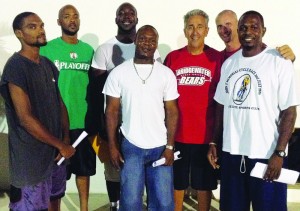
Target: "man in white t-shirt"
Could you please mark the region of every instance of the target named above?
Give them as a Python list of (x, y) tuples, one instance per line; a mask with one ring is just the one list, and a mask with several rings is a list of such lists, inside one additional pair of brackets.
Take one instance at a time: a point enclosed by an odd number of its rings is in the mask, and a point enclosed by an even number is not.
[[(220, 136), (223, 122), (223, 142), (221, 167), (221, 184), (220, 207), (222, 211), (237, 210), (250, 210), (250, 202), (254, 210), (287, 210), (287, 184), (272, 182), (279, 177), (282, 167), (286, 166), (286, 156), (288, 141), (293, 131), (296, 117), (296, 105), (300, 104), (296, 91), (293, 66), (291, 61), (285, 59), (274, 49), (268, 47), (261, 41), (266, 31), (262, 15), (255, 11), (248, 11), (241, 16), (238, 25), (238, 34), (242, 49), (226, 60), (222, 66), (221, 77), (214, 99), (218, 102), (217, 118), (221, 121), (217, 121), (215, 137), (211, 143), (208, 158), (213, 167), (217, 168), (217, 158), (216, 143)], [(250, 172), (258, 161), (267, 164), (264, 180), (250, 176)]]
[[(135, 46), (134, 41), (136, 34), (136, 25), (138, 24), (138, 20), (136, 8), (130, 3), (126, 2), (121, 4), (116, 11), (116, 15), (115, 22), (118, 27), (117, 35), (104, 43), (98, 47), (94, 55), (91, 66), (93, 68), (91, 72), (93, 74), (90, 80), (91, 81), (90, 88), (92, 94), (89, 113), (93, 120), (90, 124), (95, 132), (99, 132), (100, 138), (107, 140), (106, 136), (104, 120), (104, 97), (101, 92), (108, 74), (117, 66), (125, 61), (134, 57), (135, 51)], [(120, 179), (119, 172), (111, 165), (110, 161), (104, 161), (105, 177), (107, 189), (111, 206), (111, 210), (116, 210), (116, 209), (120, 195)], [(161, 61), (158, 51), (156, 49), (154, 56), (155, 60)]]
[[(177, 99), (179, 96), (177, 89), (177, 84), (175, 76), (171, 70), (154, 59), (154, 53), (158, 44), (158, 34), (155, 28), (149, 25), (145, 25), (138, 30), (135, 41), (136, 47), (134, 58), (127, 61), (115, 68), (109, 75), (105, 84), (103, 91), (107, 98), (105, 114), (111, 161), (114, 167), (121, 170), (121, 184), (120, 211), (125, 210), (142, 210), (142, 197), (145, 184), (147, 189), (147, 194), (148, 210), (154, 210), (168, 211), (174, 209), (173, 190), (173, 171), (172, 166), (174, 159), (173, 151), (174, 143), (174, 136), (177, 128), (178, 114)], [(122, 123), (120, 128), (123, 136), (119, 147), (116, 132), (119, 120), (119, 109), (122, 104)], [(166, 158), (165, 165), (157, 167), (152, 167), (152, 163), (162, 157)]]

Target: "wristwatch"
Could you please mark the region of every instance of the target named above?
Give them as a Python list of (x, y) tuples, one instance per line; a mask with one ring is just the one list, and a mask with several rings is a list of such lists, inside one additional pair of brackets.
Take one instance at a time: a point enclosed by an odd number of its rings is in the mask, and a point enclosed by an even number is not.
[(174, 150), (174, 146), (170, 145), (166, 145), (166, 147), (165, 145), (166, 149)]
[(286, 157), (286, 154), (284, 150), (275, 150), (274, 152), (277, 156), (282, 158)]

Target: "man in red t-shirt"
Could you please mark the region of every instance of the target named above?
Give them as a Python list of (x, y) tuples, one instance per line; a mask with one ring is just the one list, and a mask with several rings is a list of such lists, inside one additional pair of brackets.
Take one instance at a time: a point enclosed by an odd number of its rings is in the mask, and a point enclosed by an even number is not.
[(204, 44), (204, 40), (208, 33), (208, 15), (204, 12), (200, 10), (193, 10), (184, 15), (184, 31), (188, 42), (187, 46), (169, 53), (163, 63), (173, 70), (176, 76), (178, 85), (178, 90), (180, 95), (178, 102), (180, 112), (179, 125), (175, 139), (175, 148), (181, 152), (182, 159), (174, 162), (174, 176), (175, 198), (175, 210), (182, 210), (184, 191), (190, 184), (193, 189), (197, 190), (198, 206), (198, 210), (209, 210), (212, 194), (211, 190), (218, 188), (215, 172), (209, 164), (206, 156), (209, 144), (213, 134), (215, 105), (213, 98), (220, 75), (220, 70), (222, 62), (222, 55), (216, 50)]

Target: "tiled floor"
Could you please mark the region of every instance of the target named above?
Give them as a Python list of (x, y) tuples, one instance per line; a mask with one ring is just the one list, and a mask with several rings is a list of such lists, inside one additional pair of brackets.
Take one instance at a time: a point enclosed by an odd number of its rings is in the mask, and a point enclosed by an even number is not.
[[(109, 202), (107, 194), (90, 193), (89, 210), (92, 211), (109, 211)], [(295, 185), (288, 185), (288, 211), (300, 211), (300, 182)], [(61, 209), (63, 211), (79, 211), (79, 201), (77, 193), (67, 193), (63, 199), (62, 198)], [(195, 192), (189, 188), (188, 193), (189, 196), (184, 198), (184, 211), (197, 211), (197, 203), (196, 198), (190, 195), (195, 195)], [(0, 191), (0, 211), (8, 211), (9, 196), (7, 192)], [(219, 194), (219, 188), (213, 192), (214, 196), (215, 196), (211, 203), (211, 211), (218, 211), (219, 206), (219, 202), (218, 198)], [(144, 210), (142, 211), (146, 211), (146, 203), (144, 203)]]
[[(90, 194), (89, 210), (92, 211), (108, 211), (109, 209), (108, 196), (105, 194)], [(75, 193), (69, 193), (63, 198), (61, 206), (62, 211), (79, 211), (79, 206), (78, 195)], [(195, 211), (197, 206), (197, 204), (196, 200), (192, 197), (186, 197), (184, 201), (184, 211)], [(9, 211), (8, 207), (9, 199), (8, 194), (5, 192), (0, 192), (0, 211)], [(299, 211), (300, 209), (300, 203), (288, 203), (288, 210), (291, 211)], [(218, 211), (218, 209), (219, 205), (218, 200), (214, 199), (213, 198), (212, 203), (211, 211)], [(300, 197), (300, 195), (297, 196)], [(143, 209), (146, 210), (146, 208)]]
[[(92, 211), (108, 211), (109, 209), (109, 203), (108, 196), (105, 194), (90, 194), (89, 206), (89, 210)], [(79, 211), (79, 205), (78, 194), (74, 193), (68, 193), (63, 199), (62, 201), (61, 208), (62, 211)], [(191, 197), (186, 197), (184, 203), (184, 211), (195, 211), (197, 205), (196, 200)], [(8, 194), (5, 192), (0, 192), (0, 211), (8, 211), (8, 205), (9, 201)], [(218, 202), (214, 199), (212, 202), (212, 207), (211, 211), (217, 211), (218, 206)], [(142, 211), (146, 211), (146, 205), (144, 202), (144, 210)]]
[[(89, 207), (90, 211), (107, 211), (109, 210), (108, 197), (106, 194), (91, 194), (90, 199)], [(72, 211), (79, 210), (78, 195), (76, 194), (68, 194), (66, 195), (68, 196), (64, 197), (63, 202), (62, 211)], [(186, 197), (184, 201), (184, 211), (196, 211), (197, 209), (197, 200), (192, 197)], [(300, 211), (300, 203), (288, 203), (288, 211)], [(211, 211), (219, 211), (219, 204), (218, 200), (214, 199), (213, 198), (211, 205)], [(144, 202), (144, 207), (144, 211), (146, 210), (146, 205)]]

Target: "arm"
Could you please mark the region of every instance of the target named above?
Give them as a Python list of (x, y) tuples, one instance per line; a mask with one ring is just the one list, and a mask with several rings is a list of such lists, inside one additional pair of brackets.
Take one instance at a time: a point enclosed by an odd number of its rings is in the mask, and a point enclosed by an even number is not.
[[(68, 113), (65, 105), (60, 95), (60, 99), (61, 115), (62, 115), (61, 117), (63, 138), (62, 139), (63, 143), (70, 145), (69, 128), (69, 122)], [(59, 153), (55, 159), (55, 161), (59, 161), (62, 156), (60, 153)]]
[[(101, 75), (106, 72), (107, 72), (107, 63), (109, 59), (108, 57), (107, 59), (106, 49), (107, 48), (102, 45), (99, 45), (94, 53), (90, 69), (91, 72), (93, 73), (94, 77), (97, 77)], [(102, 68), (104, 69), (99, 69)]]
[(28, 95), (19, 87), (9, 82), (8, 86), (12, 101), (21, 125), (26, 129), (28, 133), (30, 133), (33, 137), (42, 142), (52, 146), (58, 149), (61, 155), (66, 158), (70, 158), (75, 152), (75, 149), (69, 145), (64, 143), (60, 140), (51, 134), (36, 117), (32, 114), (31, 110), (31, 106)]
[(217, 151), (217, 146), (220, 139), (221, 141), (223, 129), (223, 118), (224, 106), (216, 102), (215, 122), (214, 132), (214, 136), (212, 141), (210, 142), (207, 156), (210, 163), (214, 169), (219, 168), (219, 166), (217, 163), (218, 158)]
[(284, 46), (276, 47), (277, 50), (281, 55), (282, 56), (286, 59), (291, 60), (293, 62), (294, 62), (296, 58), (294, 53), (291, 48), (287, 45), (282, 45)]
[(89, 83), (87, 89), (87, 95), (86, 99), (87, 99), (88, 108), (86, 116), (86, 130), (88, 131), (89, 135), (90, 138), (95, 136), (98, 132), (101, 137), (102, 138), (107, 139), (106, 136), (105, 128), (104, 107), (104, 94), (102, 94), (102, 92), (107, 76), (107, 71), (103, 70), (103, 73), (99, 74), (100, 75), (95, 74), (96, 69), (92, 68), (89, 71)]
[(60, 103), (62, 116), (61, 120), (62, 119), (63, 138), (63, 142), (67, 144), (70, 144), (69, 129), (69, 122), (68, 113), (65, 105), (60, 95)]
[[(281, 117), (279, 125), (279, 135), (276, 147), (276, 150), (285, 150), (289, 140), (290, 139), (294, 129), (294, 126), (297, 114), (296, 113), (296, 106), (292, 106), (287, 109), (282, 111), (280, 115)], [(283, 163), (283, 158), (278, 156), (274, 153), (270, 158), (268, 162), (268, 166), (264, 176), (264, 179), (272, 181), (272, 180), (277, 179), (280, 175), (281, 170)]]
[[(164, 102), (165, 106), (166, 119), (167, 135), (167, 145), (175, 146), (174, 145), (175, 133), (176, 133), (178, 122), (179, 113), (178, 111), (177, 100), (172, 100), (170, 101), (166, 101)], [(166, 148), (162, 156), (166, 158), (165, 165), (172, 165), (174, 161), (174, 155), (173, 150), (168, 149)]]
[(120, 99), (121, 98), (117, 98), (106, 95), (106, 110), (105, 108), (106, 124), (107, 128), (106, 129), (108, 137), (110, 156), (110, 158), (113, 165), (115, 167), (118, 169), (120, 168), (120, 162), (124, 163), (124, 161), (120, 153), (118, 145), (117, 132), (118, 125), (119, 119)]
[(94, 77), (96, 77), (100, 76), (108, 71), (106, 70), (104, 70), (91, 67), (90, 71), (92, 71)]

